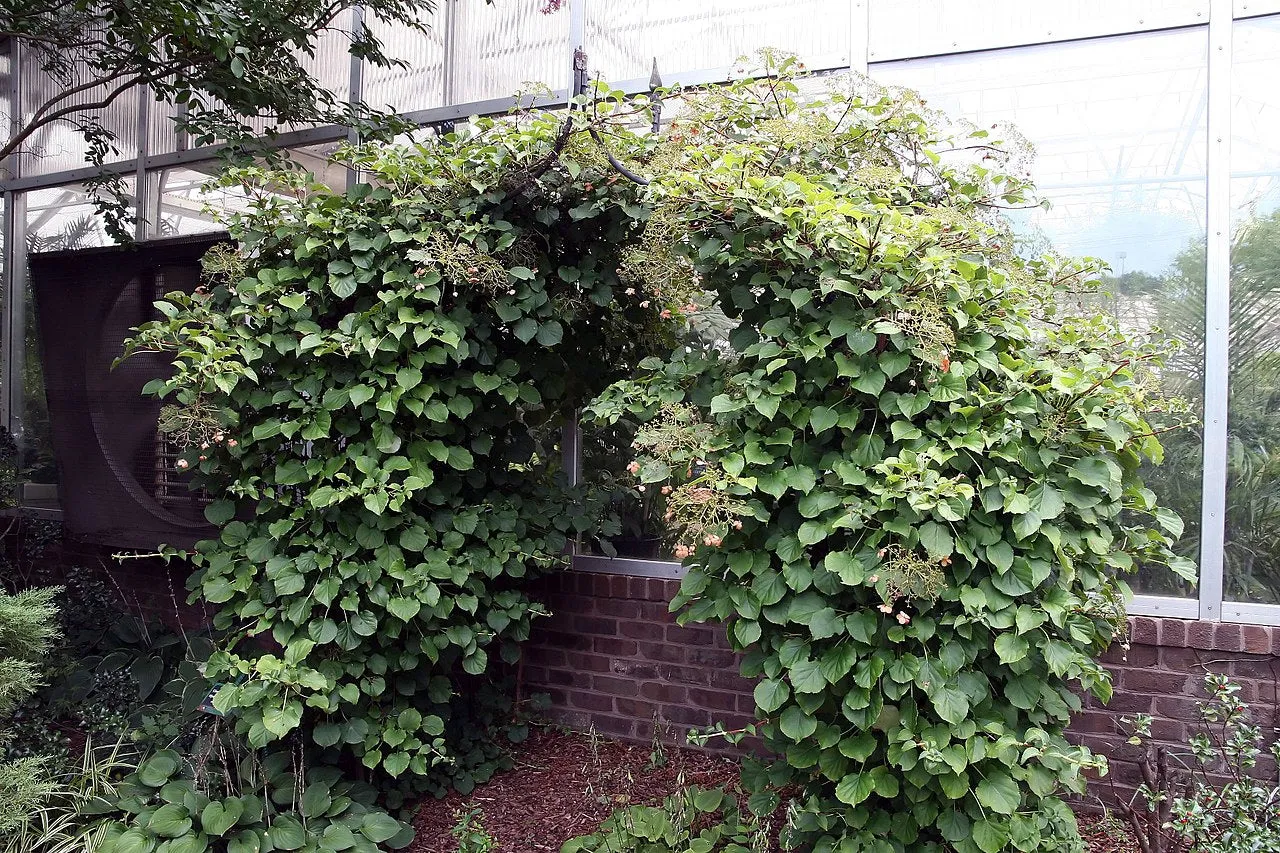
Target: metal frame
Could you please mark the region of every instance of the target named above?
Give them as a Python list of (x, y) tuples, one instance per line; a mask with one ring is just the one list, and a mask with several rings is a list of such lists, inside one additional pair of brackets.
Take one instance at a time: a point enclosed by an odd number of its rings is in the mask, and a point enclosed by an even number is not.
[[(886, 8), (912, 9), (928, 0), (848, 0), (848, 18), (832, 22), (848, 29), (845, 54), (819, 61), (813, 71), (868, 71), (868, 63), (1075, 41), (1189, 26), (1206, 27), (1208, 43), (1208, 170), (1203, 179), (1207, 190), (1206, 361), (1204, 467), (1200, 590), (1196, 599), (1136, 595), (1130, 611), (1145, 615), (1224, 620), (1280, 625), (1280, 606), (1223, 601), (1229, 354), (1230, 173), (1232, 34), (1235, 20), (1280, 14), (1280, 0), (1143, 0), (1137, 3), (1089, 4), (1098, 13), (1073, 18), (1065, 12), (1014, 31), (993, 32), (983, 16), (966, 12), (968, 23), (951, 31), (941, 18), (922, 19), (923, 32), (904, 45), (873, 43)], [(0, 322), (5, 337), (0, 347), (0, 421), (21, 431), (25, 304), (26, 191), (79, 183), (97, 172), (89, 167), (37, 175), (18, 173), (19, 157), (14, 157), (0, 187), (4, 199), (3, 226), (7, 256), (3, 274), (7, 294)], [(115, 172), (135, 175), (140, 238), (157, 236), (162, 170), (217, 159), (217, 146), (171, 151), (151, 151), (151, 125), (161, 113), (152, 108), (150, 92), (139, 91), (138, 156), (107, 165)], [(452, 3), (443, 5), (444, 55), (440, 107), (403, 113), (405, 119), (423, 126), (438, 125), (478, 115), (502, 115), (517, 105), (515, 98), (497, 98), (465, 103), (456, 103), (457, 13)], [(680, 578), (685, 570), (676, 562), (576, 555), (572, 562), (579, 570), (660, 578)], [(352, 138), (349, 128), (324, 125), (279, 135), (276, 143), (282, 147), (302, 147)], [(568, 65), (579, 47), (590, 56), (586, 0), (567, 0)], [(700, 86), (729, 81), (737, 75), (731, 67), (686, 70), (662, 68), (666, 85)], [(567, 472), (574, 483), (581, 480), (580, 436), (576, 429), (566, 429), (563, 444)], [(354, 103), (365, 98), (365, 70), (361, 59), (351, 58), (349, 95)], [(21, 58), (16, 43), (11, 50), (10, 98), (15, 105), (21, 90)], [(561, 88), (535, 102), (538, 107), (565, 108), (572, 92)], [(648, 77), (617, 81), (613, 87), (632, 95), (649, 91)], [(1015, 0), (985, 0), (994, 7), (1029, 8)], [(363, 9), (352, 10), (352, 27), (363, 25)], [(11, 124), (19, 121), (18, 110), (11, 110)]]

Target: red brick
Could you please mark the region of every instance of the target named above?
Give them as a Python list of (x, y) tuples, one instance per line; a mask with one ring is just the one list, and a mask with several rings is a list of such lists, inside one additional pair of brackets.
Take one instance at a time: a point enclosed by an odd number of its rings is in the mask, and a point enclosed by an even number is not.
[(633, 697), (639, 693), (639, 686), (634, 680), (609, 676), (597, 675), (592, 678), (592, 686), (597, 692), (614, 696)]
[(621, 715), (636, 720), (638, 729), (644, 721), (652, 721), (658, 707), (652, 703), (636, 699), (623, 697), (616, 697), (614, 702), (616, 712)]
[(1125, 691), (1114, 692), (1109, 702), (1104, 705), (1091, 697), (1092, 702), (1088, 707), (1096, 707), (1115, 714), (1125, 715), (1139, 713), (1151, 713), (1154, 701), (1154, 697), (1148, 694)]
[(1221, 623), (1216, 626), (1214, 633), (1215, 649), (1223, 651), (1241, 651), (1243, 647), (1243, 633), (1240, 625)]
[(706, 709), (696, 708), (686, 705), (663, 705), (659, 711), (659, 718), (667, 722), (698, 727), (709, 727), (713, 721), (713, 714)]
[(599, 655), (570, 652), (567, 656), (567, 666), (582, 671), (590, 672), (607, 673), (612, 669), (609, 659)]
[(1186, 674), (1136, 669), (1123, 671), (1121, 681), (1123, 690), (1156, 694), (1177, 695), (1184, 693), (1187, 688), (1190, 679)]
[(668, 642), (687, 645), (710, 646), (714, 640), (710, 629), (703, 627), (686, 627), (675, 625), (666, 626), (666, 638)]
[(627, 599), (601, 598), (596, 600), (595, 607), (596, 612), (601, 615), (627, 619), (635, 619), (640, 617), (640, 603)]
[(1248, 625), (1243, 627), (1244, 638), (1243, 651), (1254, 654), (1269, 654), (1271, 650), (1271, 633), (1266, 627)]
[(688, 662), (693, 665), (704, 666), (714, 669), (731, 669), (736, 675), (738, 659), (737, 655), (730, 651), (707, 648), (691, 648), (686, 651)]
[(1141, 644), (1153, 645), (1158, 643), (1158, 633), (1159, 629), (1158, 620), (1150, 617), (1137, 617), (1132, 621), (1131, 634), (1131, 640), (1134, 645)]
[(1204, 654), (1200, 649), (1182, 647), (1180, 648), (1159, 648), (1159, 665), (1165, 669), (1177, 672), (1184, 672), (1199, 671), (1198, 666), (1204, 658)]
[(592, 727), (599, 732), (617, 737), (630, 738), (636, 735), (636, 722), (624, 716), (617, 716), (601, 714), (593, 714), (590, 719)]
[(658, 678), (657, 666), (653, 664), (623, 659), (613, 659), (611, 663), (611, 671), (616, 674), (628, 676), (638, 681), (650, 680)]
[(670, 682), (675, 683), (699, 685), (710, 685), (711, 673), (704, 668), (666, 664), (661, 664), (658, 668), (660, 677)]
[(574, 629), (579, 633), (606, 636), (616, 635), (618, 631), (618, 620), (584, 615), (575, 615), (573, 619)]
[(1116, 716), (1103, 712), (1085, 711), (1076, 715), (1072, 722), (1073, 729), (1079, 732), (1088, 733), (1110, 734), (1117, 731)]
[(683, 663), (685, 659), (685, 650), (681, 647), (666, 643), (642, 642), (639, 645), (639, 653), (641, 657), (648, 660), (672, 663)]
[(614, 700), (612, 696), (607, 696), (589, 692), (578, 690), (570, 694), (569, 702), (573, 707), (593, 711), (612, 711), (614, 707)]
[(645, 698), (664, 703), (678, 704), (687, 701), (687, 688), (680, 685), (674, 685), (658, 681), (653, 681), (640, 684), (640, 695)]
[(1201, 621), (1188, 623), (1187, 630), (1187, 645), (1192, 648), (1207, 650), (1214, 648), (1214, 623)]
[(1187, 639), (1187, 628), (1188, 624), (1186, 620), (1170, 618), (1166, 617), (1160, 620), (1159, 645), (1163, 647), (1176, 647), (1185, 646)]
[(595, 652), (613, 657), (629, 657), (638, 654), (638, 646), (635, 641), (606, 636), (598, 636), (593, 639), (593, 648)]
[(733, 711), (737, 709), (737, 697), (730, 693), (690, 687), (688, 691), (689, 701), (693, 706), (720, 711)]
[(624, 637), (646, 640), (663, 640), (665, 636), (665, 630), (664, 626), (647, 621), (622, 621), (618, 623), (618, 631)]

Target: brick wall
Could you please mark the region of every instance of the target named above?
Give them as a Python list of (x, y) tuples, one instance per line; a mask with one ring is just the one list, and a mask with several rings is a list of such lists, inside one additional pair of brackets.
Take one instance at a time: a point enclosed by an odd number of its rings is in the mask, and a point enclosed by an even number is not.
[[(527, 652), (524, 674), (527, 689), (551, 695), (551, 717), (571, 727), (635, 740), (651, 740), (656, 724), (662, 737), (680, 741), (689, 727), (705, 727), (718, 720), (733, 728), (752, 720), (752, 684), (738, 675), (736, 659), (717, 626), (677, 627), (667, 607), (679, 584), (674, 581), (571, 572), (546, 579), (543, 592), (553, 615), (540, 624)], [(1137, 749), (1127, 744), (1117, 728), (1118, 717), (1140, 712), (1154, 715), (1153, 736), (1166, 743), (1184, 743), (1196, 718), (1195, 701), (1205, 672), (1228, 673), (1242, 685), (1244, 699), (1254, 704), (1256, 721), (1267, 731), (1280, 726), (1276, 686), (1280, 670), (1280, 628), (1139, 617), (1132, 620), (1130, 649), (1113, 648), (1104, 660), (1113, 673), (1114, 696), (1106, 707), (1090, 697), (1072, 727), (1072, 737), (1111, 759), (1114, 784), (1125, 790), (1137, 784)], [(1114, 795), (1110, 783), (1094, 785), (1092, 793), (1105, 797)]]

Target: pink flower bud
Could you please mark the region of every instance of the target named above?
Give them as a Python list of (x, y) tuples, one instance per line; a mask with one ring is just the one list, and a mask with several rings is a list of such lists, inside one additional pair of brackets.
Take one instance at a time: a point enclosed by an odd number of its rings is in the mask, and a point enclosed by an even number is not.
[(185, 469), (189, 467), (189, 462), (185, 459), (178, 459), (176, 463), (176, 467), (180, 469)]
[(237, 440), (231, 439), (227, 441), (228, 447), (236, 447), (238, 444)]
[(888, 614), (893, 612), (893, 608), (892, 604), (884, 603), (880, 605), (879, 604), (878, 609), (880, 612)]
[(896, 617), (897, 620), (900, 625), (907, 625), (911, 621), (911, 617), (907, 613), (903, 612), (899, 612)]

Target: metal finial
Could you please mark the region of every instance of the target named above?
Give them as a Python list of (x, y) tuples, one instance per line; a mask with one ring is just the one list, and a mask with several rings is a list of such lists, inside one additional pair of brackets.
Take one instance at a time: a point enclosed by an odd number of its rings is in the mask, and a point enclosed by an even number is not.
[(663, 87), (663, 82), (659, 72), (657, 61), (654, 56), (651, 75), (649, 82), (650, 88), (649, 98), (651, 103), (652, 121), (652, 131), (655, 135), (660, 132), (661, 122), (662, 100), (657, 91)]

